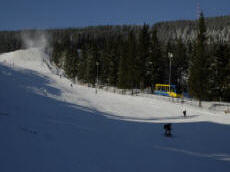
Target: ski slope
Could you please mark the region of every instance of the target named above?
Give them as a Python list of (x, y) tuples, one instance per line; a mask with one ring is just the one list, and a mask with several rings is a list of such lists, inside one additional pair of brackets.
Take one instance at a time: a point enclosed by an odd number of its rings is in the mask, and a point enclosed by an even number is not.
[[(121, 95), (107, 92), (100, 90), (95, 95), (95, 89), (74, 84), (70, 87), (71, 81), (59, 75), (64, 73), (50, 64), (49, 57), (38, 48), (26, 49), (0, 55), (0, 139), (0, 172), (17, 171), (29, 172), (34, 171), (106, 171), (213, 171), (230, 171), (230, 115), (220, 111), (214, 111), (199, 108), (195, 106), (168, 101), (155, 96), (150, 97)], [(164, 137), (163, 124), (169, 122), (173, 124), (173, 138)], [(188, 117), (182, 117), (182, 112), (186, 108)]]

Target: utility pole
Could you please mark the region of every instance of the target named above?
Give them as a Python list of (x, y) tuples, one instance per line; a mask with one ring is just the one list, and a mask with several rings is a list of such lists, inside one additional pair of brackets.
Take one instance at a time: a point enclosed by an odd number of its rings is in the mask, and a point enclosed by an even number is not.
[(170, 51), (168, 54), (169, 60), (169, 93), (171, 90), (171, 61), (173, 57), (173, 55)]

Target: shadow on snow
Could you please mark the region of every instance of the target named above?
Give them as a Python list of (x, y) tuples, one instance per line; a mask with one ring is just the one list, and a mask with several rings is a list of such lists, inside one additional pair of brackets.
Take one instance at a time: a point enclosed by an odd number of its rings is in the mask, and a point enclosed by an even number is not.
[[(228, 171), (230, 167), (230, 126), (207, 122), (189, 123), (173, 123), (172, 128), (173, 138), (164, 137), (163, 123), (147, 123), (124, 121), (120, 116), (119, 119), (111, 119), (112, 115), (103, 113), (80, 106), (56, 100), (34, 92), (26, 88), (46, 89), (48, 93), (57, 96), (61, 95), (61, 91), (48, 85), (50, 81), (46, 77), (30, 71), (16, 71), (4, 66), (0, 66), (0, 113), (9, 115), (0, 115), (0, 171), (39, 171), (101, 171), (177, 171)], [(153, 120), (165, 120), (162, 118), (150, 119)]]

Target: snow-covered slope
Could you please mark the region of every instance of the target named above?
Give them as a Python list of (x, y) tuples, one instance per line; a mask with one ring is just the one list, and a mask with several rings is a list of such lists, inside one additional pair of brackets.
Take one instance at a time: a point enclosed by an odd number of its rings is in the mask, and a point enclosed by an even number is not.
[(58, 69), (50, 64), (50, 59), (48, 55), (43, 52), (43, 48), (29, 48), (31, 49), (22, 50), (18, 50), (14, 52), (7, 53), (0, 55), (0, 62), (5, 65), (7, 65), (11, 67), (14, 67), (22, 69), (27, 69), (35, 71), (41, 73), (47, 73), (49, 74), (52, 70), (52, 73), (57, 73), (59, 72)]
[[(167, 101), (154, 97), (145, 97), (121, 95), (100, 91), (95, 95), (95, 89), (74, 84), (70, 87), (71, 81), (57, 75), (57, 69), (50, 64), (46, 55), (39, 49), (28, 49), (0, 55), (0, 168), (0, 172), (17, 171), (29, 172), (34, 171), (126, 171), (226, 171), (230, 170), (230, 116), (222, 112), (210, 111), (185, 104)], [(168, 122), (173, 123), (173, 138), (164, 137), (163, 124)], [(182, 118), (182, 109), (187, 109), (188, 117)]]

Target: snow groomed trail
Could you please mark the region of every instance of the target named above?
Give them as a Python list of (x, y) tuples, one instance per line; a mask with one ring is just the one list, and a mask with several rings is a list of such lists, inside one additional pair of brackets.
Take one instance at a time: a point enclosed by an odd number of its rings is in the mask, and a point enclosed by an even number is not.
[[(0, 149), (0, 172), (17, 171), (27, 172), (34, 171), (105, 171), (212, 171), (230, 171), (230, 115), (210, 111), (187, 105), (155, 98), (114, 94), (100, 90), (95, 95), (95, 89), (74, 84), (71, 88), (71, 80), (58, 76), (64, 72), (57, 69), (50, 64), (48, 56), (38, 48), (26, 49), (0, 55)], [(173, 138), (164, 137), (163, 124), (170, 122), (173, 126)], [(188, 118), (182, 118), (182, 112), (183, 108), (187, 110)]]

